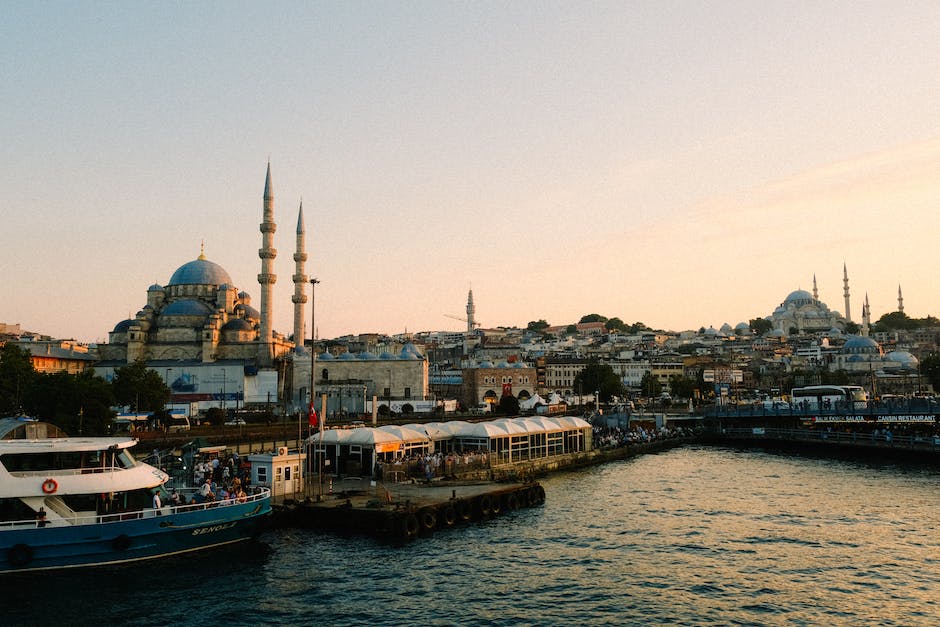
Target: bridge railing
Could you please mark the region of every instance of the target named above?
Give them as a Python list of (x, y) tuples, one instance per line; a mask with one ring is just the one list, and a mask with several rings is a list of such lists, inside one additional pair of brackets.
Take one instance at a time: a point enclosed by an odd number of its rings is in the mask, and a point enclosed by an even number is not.
[(931, 435), (899, 435), (881, 432), (877, 433), (866, 433), (801, 429), (788, 429), (768, 427), (750, 427), (748, 428), (730, 428), (722, 429), (721, 436), (730, 438), (759, 440), (764, 439), (829, 442), (833, 443), (874, 445), (897, 448), (940, 451), (940, 437)]

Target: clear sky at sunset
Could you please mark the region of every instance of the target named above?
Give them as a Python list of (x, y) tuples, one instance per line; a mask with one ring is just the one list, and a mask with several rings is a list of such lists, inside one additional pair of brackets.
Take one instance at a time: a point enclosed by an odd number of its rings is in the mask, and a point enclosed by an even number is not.
[(867, 291), (874, 319), (896, 309), (899, 283), (910, 316), (940, 315), (936, 252), (940, 221), (940, 4), (934, 2), (570, 2), (48, 3), (4, 2), (0, 31), (0, 189), (1, 321), (50, 335), (96, 342), (146, 303), (146, 290), (204, 251), (258, 304), (264, 172), (270, 158), (275, 192), (276, 248), (275, 330), (291, 333), (295, 226), (302, 197), (307, 230), (308, 274), (317, 278), (318, 335), (458, 329), (471, 285), (482, 325), (518, 325), (541, 318), (565, 325), (590, 312), (676, 331), (766, 316), (794, 289), (811, 289), (816, 274), (821, 301), (842, 312), (842, 264), (847, 263), (856, 322)]

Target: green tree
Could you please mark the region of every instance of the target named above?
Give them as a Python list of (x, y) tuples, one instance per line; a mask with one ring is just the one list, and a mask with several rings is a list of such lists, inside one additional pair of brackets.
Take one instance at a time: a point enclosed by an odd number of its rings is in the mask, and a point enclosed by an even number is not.
[(773, 329), (773, 325), (770, 321), (763, 318), (756, 318), (749, 321), (749, 326), (754, 333), (759, 336), (763, 335)]
[(43, 420), (57, 425), (69, 434), (80, 435), (107, 435), (111, 430), (113, 415), (111, 408), (114, 402), (111, 384), (89, 370), (75, 375), (62, 372), (40, 374), (30, 389), (26, 402), (29, 413)]
[(532, 332), (541, 333), (550, 326), (548, 322), (542, 318), (537, 321), (530, 321), (527, 326), (527, 330)]
[(849, 322), (845, 324), (844, 332), (849, 335), (857, 335), (860, 330), (860, 324), (853, 322)]
[(935, 391), (940, 391), (940, 353), (931, 353), (921, 359), (919, 368), (921, 375), (929, 381)]
[(592, 362), (585, 367), (574, 379), (574, 388), (587, 393), (600, 392), (600, 401), (606, 403), (610, 402), (613, 396), (624, 396), (624, 386), (620, 379), (609, 365)]
[(502, 396), (497, 407), (497, 413), (509, 416), (514, 415), (518, 415), (520, 406), (517, 398), (511, 394), (507, 394)]
[(569, 335), (572, 335), (577, 333), (577, 329), (576, 325), (572, 324), (571, 324), (566, 327), (565, 333)]
[(612, 332), (615, 331), (626, 331), (627, 328), (625, 323), (618, 317), (613, 317), (615, 318), (611, 318), (605, 322), (605, 329)]
[(695, 380), (676, 374), (670, 376), (669, 382), (670, 392), (674, 397), (684, 399), (689, 398), (693, 398), (696, 387), (696, 384)]
[(130, 406), (136, 411), (156, 411), (164, 408), (170, 397), (171, 392), (157, 372), (148, 368), (143, 361), (138, 361), (116, 370), (112, 384), (115, 398), (118, 404)]
[(607, 322), (608, 318), (597, 313), (594, 313), (583, 316), (578, 323), (606, 322)]
[(16, 414), (23, 410), (24, 405), (23, 401), (38, 375), (32, 365), (30, 353), (14, 344), (8, 343), (0, 347), (0, 416)]
[(652, 329), (645, 324), (641, 322), (636, 322), (626, 328), (629, 333), (637, 333), (645, 331), (651, 331)]
[[(225, 420), (225, 412), (219, 407), (211, 407), (206, 410), (205, 421), (214, 426), (219, 426), (223, 424)], [(387, 415), (388, 411), (387, 406), (383, 405), (379, 410), (380, 414), (383, 407)]]
[(887, 332), (897, 330), (907, 330), (919, 327), (919, 321), (912, 319), (902, 312), (895, 311), (883, 315), (873, 326), (876, 332)]
[(647, 397), (655, 397), (661, 394), (663, 387), (658, 378), (654, 376), (651, 372), (647, 371), (643, 376), (641, 380), (641, 386), (642, 394)]

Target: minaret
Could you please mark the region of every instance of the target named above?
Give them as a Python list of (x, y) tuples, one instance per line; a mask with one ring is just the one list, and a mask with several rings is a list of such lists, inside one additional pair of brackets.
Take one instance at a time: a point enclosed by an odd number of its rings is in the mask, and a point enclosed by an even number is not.
[(474, 319), (475, 309), (473, 297), (472, 287), (468, 294), (468, 299), (466, 308), (467, 318), (467, 335), (472, 335), (475, 329), (476, 324)]
[(844, 296), (845, 318), (846, 322), (852, 322), (850, 302), (849, 283), (846, 265), (844, 261), (843, 270)]
[(271, 366), (273, 362), (273, 287), (277, 278), (273, 271), (277, 252), (273, 245), (276, 226), (274, 219), (273, 186), (271, 180), (271, 173), (270, 162), (268, 162), (263, 199), (263, 221), (260, 225), (260, 230), (262, 234), (262, 247), (259, 251), (259, 256), (262, 261), (261, 272), (258, 276), (258, 281), (261, 286), (261, 299), (260, 303), (261, 327), (259, 342), (259, 365), (264, 366)]
[(899, 283), (898, 292), (898, 312), (904, 314), (903, 298), (900, 284)]
[(304, 353), (304, 304), (308, 301), (305, 292), (305, 286), (308, 280), (305, 270), (305, 264), (307, 257), (305, 250), (305, 234), (301, 199), (298, 215), (296, 234), (296, 251), (293, 256), (295, 263), (295, 273), (292, 277), (295, 287), (292, 299), (294, 306), (294, 331), (295, 353)]
[(862, 335), (867, 338), (870, 334), (870, 307), (868, 298), (868, 294), (866, 292), (862, 313)]
[(818, 293), (816, 276), (814, 273), (813, 278), (813, 297), (814, 301), (818, 301)]

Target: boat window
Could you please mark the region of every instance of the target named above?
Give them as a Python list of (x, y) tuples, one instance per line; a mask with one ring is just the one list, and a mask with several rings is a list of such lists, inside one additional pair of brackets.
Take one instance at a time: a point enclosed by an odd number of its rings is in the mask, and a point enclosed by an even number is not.
[(133, 468), (137, 463), (135, 459), (128, 449), (121, 449), (116, 457), (116, 465), (122, 468)]

